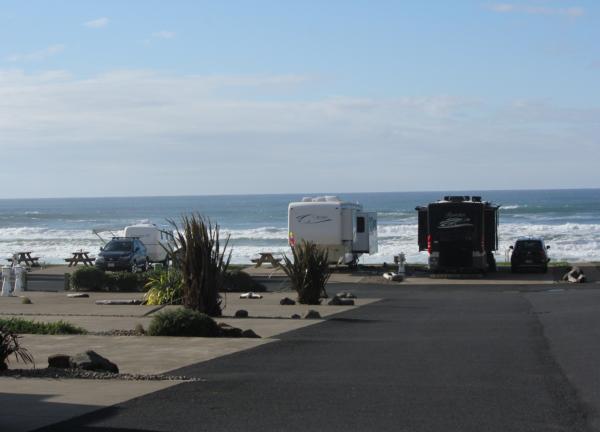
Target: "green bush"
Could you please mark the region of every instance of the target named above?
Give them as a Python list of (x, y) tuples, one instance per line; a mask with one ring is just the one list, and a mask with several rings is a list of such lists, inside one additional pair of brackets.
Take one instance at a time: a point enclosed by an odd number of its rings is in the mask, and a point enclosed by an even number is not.
[(188, 309), (180, 308), (181, 309), (168, 310), (157, 314), (151, 322), (148, 328), (148, 335), (153, 336), (176, 336), (199, 337), (215, 337), (220, 335), (220, 329), (215, 321), (206, 314)]
[(164, 270), (166, 271), (157, 272), (149, 276), (145, 286), (148, 291), (146, 292), (145, 297), (147, 304), (151, 305), (174, 304), (181, 304), (183, 295), (183, 282), (180, 272), (174, 269)]
[(0, 328), (2, 328), (9, 332), (19, 334), (43, 334), (48, 335), (71, 334), (85, 334), (88, 332), (85, 329), (75, 326), (70, 323), (61, 320), (56, 322), (38, 322), (17, 318), (10, 318), (6, 319), (0, 318)]
[(331, 274), (328, 262), (328, 256), (327, 251), (320, 249), (315, 243), (303, 241), (292, 248), (293, 261), (286, 255), (283, 256), (283, 263), (282, 268), (291, 281), (293, 289), (297, 291), (298, 295), (298, 301), (303, 304), (309, 304), (313, 305), (320, 304), (321, 298), (327, 296), (325, 287)]
[(144, 273), (115, 272), (105, 273), (106, 283), (105, 287), (108, 291), (115, 292), (133, 292), (142, 290), (148, 276)]
[(100, 291), (123, 292), (137, 292), (142, 291), (150, 276), (154, 274), (154, 271), (140, 273), (120, 272), (105, 272), (95, 267), (82, 267), (75, 270), (70, 277), (70, 289), (78, 291)]
[(255, 292), (266, 292), (266, 287), (262, 284), (253, 279), (249, 274), (243, 271), (239, 270), (235, 270), (230, 272), (226, 273), (224, 287), (223, 286), (224, 291), (233, 292), (246, 292), (250, 291)]
[(26, 348), (20, 346), (19, 341), (20, 337), (13, 332), (6, 328), (4, 328), (0, 323), (0, 373), (8, 368), (7, 363), (10, 355), (14, 355), (17, 361), (22, 361), (25, 363), (34, 363), (33, 357)]
[(103, 290), (106, 284), (106, 277), (103, 271), (94, 267), (89, 267), (85, 266), (75, 270), (71, 275), (70, 278), (71, 289), (79, 291), (98, 291)]

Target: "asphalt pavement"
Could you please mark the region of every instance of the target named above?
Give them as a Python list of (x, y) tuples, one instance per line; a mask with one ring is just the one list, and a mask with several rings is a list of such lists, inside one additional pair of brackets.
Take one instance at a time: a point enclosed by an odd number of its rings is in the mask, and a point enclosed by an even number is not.
[[(306, 327), (281, 335), (280, 341), (180, 369), (172, 373), (204, 378), (203, 382), (187, 382), (39, 430), (48, 431), (305, 431), (309, 430), (338, 431), (590, 431), (597, 408), (583, 400), (554, 354), (552, 344), (564, 344), (560, 340), (549, 342), (531, 297), (555, 295), (548, 286), (533, 287), (453, 286), (418, 287), (371, 285), (351, 287), (360, 295), (383, 298), (378, 302), (339, 314), (318, 325)], [(570, 368), (579, 368), (581, 364), (571, 358)], [(331, 293), (350, 286), (330, 287)]]

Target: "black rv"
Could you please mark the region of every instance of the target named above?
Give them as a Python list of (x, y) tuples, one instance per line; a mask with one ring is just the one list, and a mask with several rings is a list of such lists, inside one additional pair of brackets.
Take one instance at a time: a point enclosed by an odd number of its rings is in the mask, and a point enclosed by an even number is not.
[(445, 196), (442, 200), (415, 208), (418, 212), (418, 233), (419, 251), (429, 251), (429, 264), (431, 271), (437, 272), (484, 271), (494, 271), (496, 266), (493, 251), (497, 250), (498, 242), (497, 230), (498, 224), (498, 206), (482, 200), (480, 196)]

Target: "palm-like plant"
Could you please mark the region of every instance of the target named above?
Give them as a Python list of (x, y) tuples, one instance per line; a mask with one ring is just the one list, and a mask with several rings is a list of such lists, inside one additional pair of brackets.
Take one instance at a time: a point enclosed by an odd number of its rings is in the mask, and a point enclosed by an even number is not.
[(19, 343), (20, 336), (17, 335), (0, 327), (0, 371), (6, 370), (8, 367), (7, 363), (9, 356), (14, 355), (17, 362), (22, 361), (25, 363), (34, 363), (33, 357), (26, 348), (22, 347)]
[(292, 259), (284, 255), (282, 268), (291, 281), (293, 287), (296, 291), (298, 295), (298, 302), (305, 304), (320, 304), (321, 298), (327, 296), (325, 287), (330, 276), (331, 272), (328, 261), (328, 255), (327, 251), (320, 248), (315, 244), (311, 242), (302, 241), (300, 244), (296, 244), (292, 249)]
[(174, 227), (174, 244), (168, 247), (169, 257), (182, 276), (182, 285), (183, 303), (186, 307), (206, 314), (210, 316), (220, 316), (222, 300), (219, 293), (223, 287), (226, 273), (231, 257), (231, 249), (228, 252), (229, 236), (222, 242), (220, 236), (220, 228), (218, 224), (214, 224), (208, 219), (199, 214), (193, 214), (189, 216), (182, 216), (180, 227), (173, 221), (168, 221)]

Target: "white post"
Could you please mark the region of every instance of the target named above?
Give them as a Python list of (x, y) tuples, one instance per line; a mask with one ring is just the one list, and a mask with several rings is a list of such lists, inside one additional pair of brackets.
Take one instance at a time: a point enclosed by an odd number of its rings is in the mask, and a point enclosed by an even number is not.
[(398, 274), (404, 276), (406, 271), (405, 270), (405, 260), (406, 262), (405, 254), (401, 252), (398, 256)]
[(12, 281), (11, 280), (11, 267), (7, 266), (3, 266), (2, 269), (2, 289), (1, 296), (11, 296)]
[(23, 280), (25, 276), (24, 268), (20, 265), (16, 265), (14, 268), (14, 275), (15, 277), (13, 294), (18, 295), (22, 294), (23, 290), (24, 282)]

